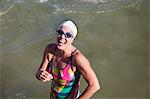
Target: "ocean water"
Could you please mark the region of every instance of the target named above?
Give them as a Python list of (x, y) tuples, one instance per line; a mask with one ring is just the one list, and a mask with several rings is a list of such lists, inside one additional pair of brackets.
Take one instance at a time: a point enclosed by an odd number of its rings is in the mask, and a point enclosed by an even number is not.
[[(0, 0), (0, 45), (1, 43), (0, 52), (0, 64), (1, 62), (0, 71), (1, 69), (0, 78), (0, 82), (1, 88), (0, 93), (1, 99), (48, 99), (50, 90), (50, 82), (46, 83), (42, 83), (35, 78), (35, 74), (41, 62), (42, 58), (43, 50), (47, 44), (55, 42), (56, 36), (55, 30), (60, 23), (67, 19), (71, 19), (74, 20), (78, 27), (78, 35), (74, 42), (74, 44), (81, 52), (85, 54), (89, 60), (98, 77), (99, 81), (101, 85), (101, 90), (96, 93), (91, 99), (148, 99), (150, 95), (149, 91), (150, 87), (149, 82), (150, 77), (149, 70), (148, 50), (149, 46), (148, 44), (149, 40), (148, 33), (149, 26), (148, 19), (148, 13), (149, 0), (71, 0), (73, 1), (67, 0)], [(81, 86), (81, 93), (85, 88), (87, 84), (82, 77)]]

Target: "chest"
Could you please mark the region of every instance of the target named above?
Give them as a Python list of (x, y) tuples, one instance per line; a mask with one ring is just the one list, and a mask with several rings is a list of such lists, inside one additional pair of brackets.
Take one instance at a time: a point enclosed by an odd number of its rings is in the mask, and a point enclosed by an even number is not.
[[(53, 63), (55, 67), (61, 70), (63, 70), (67, 68), (71, 68), (71, 69), (74, 73), (76, 71), (76, 67), (73, 63), (73, 61), (71, 57), (65, 58), (64, 59), (59, 57), (57, 57), (55, 56), (53, 60)], [(71, 67), (68, 67), (69, 66)]]

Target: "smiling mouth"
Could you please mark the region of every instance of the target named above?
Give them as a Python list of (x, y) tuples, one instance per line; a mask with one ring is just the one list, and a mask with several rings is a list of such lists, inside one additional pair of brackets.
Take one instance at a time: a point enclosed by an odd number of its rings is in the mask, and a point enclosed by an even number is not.
[(57, 41), (58, 45), (62, 45), (66, 43), (67, 42), (59, 41), (60, 40)]

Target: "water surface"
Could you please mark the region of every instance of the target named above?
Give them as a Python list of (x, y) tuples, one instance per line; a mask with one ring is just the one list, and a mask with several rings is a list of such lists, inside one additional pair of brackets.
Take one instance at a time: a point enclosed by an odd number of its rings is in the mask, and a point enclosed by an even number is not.
[[(92, 97), (92, 99), (148, 99), (148, 95), (150, 94), (148, 90), (149, 86), (148, 57), (148, 0), (71, 0), (73, 1), (67, 0), (0, 0), (0, 31), (1, 31), (0, 35), (1, 47), (0, 51), (1, 61), (1, 99), (48, 99), (49, 95), (50, 87), (50, 83), (44, 83), (40, 82), (35, 78), (35, 74), (41, 61), (44, 48), (47, 44), (55, 42), (56, 35), (55, 30), (57, 28), (58, 24), (67, 19), (71, 19), (75, 21), (78, 27), (79, 31), (78, 35), (74, 43), (88, 58), (90, 61), (92, 66), (96, 73), (101, 84), (102, 88), (99, 92)], [(86, 86), (85, 81), (82, 79), (81, 86), (81, 92)]]

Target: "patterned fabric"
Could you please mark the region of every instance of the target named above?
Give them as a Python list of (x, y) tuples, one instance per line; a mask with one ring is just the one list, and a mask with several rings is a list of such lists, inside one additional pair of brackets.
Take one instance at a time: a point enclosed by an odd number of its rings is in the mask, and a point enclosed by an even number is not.
[(79, 85), (80, 73), (78, 69), (77, 68), (76, 72), (73, 72), (71, 67), (72, 61), (73, 54), (72, 56), (71, 54), (71, 56), (68, 63), (67, 63), (66, 67), (62, 69), (57, 67), (57, 64), (55, 64), (52, 58), (52, 63), (50, 67), (49, 65), (49, 72), (52, 74), (53, 78), (51, 88), (51, 93), (50, 95), (51, 99), (76, 99), (79, 95)]

